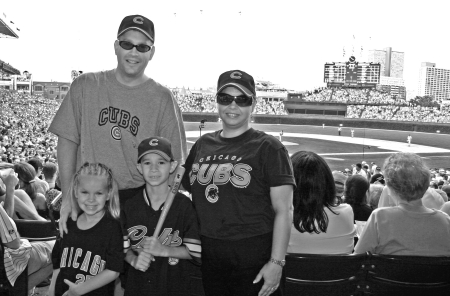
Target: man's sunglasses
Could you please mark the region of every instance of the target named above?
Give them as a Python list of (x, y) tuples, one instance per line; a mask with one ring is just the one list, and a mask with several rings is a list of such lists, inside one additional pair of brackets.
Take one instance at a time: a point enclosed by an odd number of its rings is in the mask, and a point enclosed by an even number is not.
[(143, 53), (151, 50), (152, 46), (146, 45), (147, 44), (142, 44), (134, 45), (134, 44), (127, 41), (119, 41), (119, 45), (124, 49), (127, 50), (131, 50), (135, 47), (137, 50), (138, 51)]
[(216, 97), (217, 103), (221, 105), (229, 105), (234, 101), (240, 107), (247, 107), (252, 105), (253, 98), (252, 97), (248, 97), (244, 95), (236, 96), (232, 96), (228, 94), (219, 93)]

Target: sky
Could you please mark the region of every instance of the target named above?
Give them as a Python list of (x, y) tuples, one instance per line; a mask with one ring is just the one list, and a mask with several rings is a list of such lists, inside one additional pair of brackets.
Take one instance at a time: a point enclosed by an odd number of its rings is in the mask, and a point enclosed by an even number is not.
[(57, 0), (26, 0), (16, 1), (0, 0), (0, 11), (19, 28), (19, 39), (0, 38), (0, 58), (19, 70), (31, 72), (35, 81), (70, 81), (70, 70), (89, 72), (113, 69), (118, 65), (113, 47), (119, 25), (124, 16), (141, 13), (155, 23), (155, 55), (146, 70), (146, 74), (162, 84), (172, 87), (184, 87), (192, 89), (215, 87), (219, 76), (223, 72), (234, 69), (246, 71), (256, 79), (267, 80), (293, 90), (304, 91), (323, 86), (323, 72), (325, 62), (346, 62), (353, 48), (357, 61), (365, 62), (368, 49), (383, 49), (387, 47), (405, 53), (404, 76), (407, 91), (417, 90), (418, 75), (421, 62), (434, 62), (437, 67), (450, 69), (450, 43), (448, 39), (448, 8), (444, 0), (410, 1), (399, 0), (357, 1), (341, 0), (306, 1), (300, 0), (229, 0), (225, 1), (207, 0), (126, 1), (80, 0), (75, 1)]

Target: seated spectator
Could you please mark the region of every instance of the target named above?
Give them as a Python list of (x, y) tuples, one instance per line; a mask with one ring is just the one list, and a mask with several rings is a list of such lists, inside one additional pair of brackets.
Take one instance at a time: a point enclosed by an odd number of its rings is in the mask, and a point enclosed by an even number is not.
[[(428, 187), (422, 199), (423, 205), (431, 209), (440, 209), (444, 203), (444, 201), (442, 197), (439, 193), (437, 193), (435, 189)], [(380, 197), (378, 208), (383, 207), (390, 207), (397, 206), (399, 202), (399, 201), (394, 198), (395, 197), (390, 196), (388, 191), (386, 187), (384, 187)]]
[(377, 166), (374, 172), (374, 174), (382, 174), (381, 169), (381, 167)]
[[(58, 176), (58, 168), (56, 164), (52, 162), (47, 162), (43, 167), (43, 168), (42, 172), (45, 180), (48, 184), (49, 185), (49, 189), (51, 189), (55, 188), (56, 184), (56, 180)], [(56, 189), (60, 190), (60, 188), (56, 188)]]
[(369, 166), (366, 164), (363, 165), (363, 170), (364, 170), (367, 176), (367, 180), (369, 181), (371, 179), (372, 175), (369, 170)]
[(392, 155), (386, 159), (384, 169), (388, 194), (398, 201), (398, 205), (394, 207), (380, 208), (374, 210), (367, 223), (355, 248), (355, 253), (360, 254), (368, 251), (378, 254), (424, 256), (450, 256), (450, 216), (438, 210), (428, 208), (422, 203), (422, 199), (429, 185), (430, 173), (421, 158), (417, 154), (400, 152)]
[(384, 185), (380, 184), (370, 184), (369, 193), (368, 203), (369, 205), (372, 209), (376, 209), (378, 206), (380, 197), (382, 192), (384, 188)]
[(348, 168), (345, 168), (344, 172), (343, 172), (346, 177), (347, 175), (347, 177), (352, 175), (352, 171)]
[(362, 165), (361, 163), (357, 163), (353, 170), (353, 175), (360, 175), (366, 178), (367, 180), (368, 178), (368, 176), (365, 170), (363, 170)]
[(447, 193), (440, 189), (435, 189), (435, 190), (442, 198), (444, 202), (444, 203), (448, 201), (448, 197)]
[[(31, 220), (38, 220), (45, 221), (45, 219), (39, 215), (30, 198), (25, 191), (18, 189), (20, 190), (15, 190), (14, 195), (14, 206), (13, 219), (17, 219), (20, 217), (24, 219)], [(3, 202), (5, 201), (6, 193), (6, 187), (1, 178), (0, 179), (0, 201)]]
[(445, 185), (442, 187), (442, 191), (444, 191), (447, 195), (447, 200), (449, 200), (450, 196), (450, 185)]
[(384, 177), (381, 173), (377, 173), (373, 175), (370, 180), (370, 184), (380, 184), (385, 185), (385, 182)]
[[(59, 220), (60, 216), (60, 212), (62, 201), (61, 195), (61, 191), (58, 190), (53, 188), (46, 192), (45, 198), (46, 200), (47, 207), (49, 210), (49, 216), (55, 220)], [(54, 202), (54, 201), (57, 197), (59, 199), (58, 200)]]
[(294, 192), (294, 216), (288, 248), (288, 253), (338, 254), (348, 254), (352, 253), (354, 243), (353, 238), (355, 234), (354, 219), (353, 212), (351, 206), (347, 204), (336, 204), (336, 191), (333, 176), (329, 167), (323, 158), (313, 152), (300, 151), (291, 156), (292, 160), (297, 187)]
[(34, 167), (36, 173), (35, 178), (35, 183), (38, 185), (37, 190), (40, 193), (45, 195), (45, 194), (49, 189), (49, 185), (45, 180), (41, 180), (39, 177), (41, 176), (43, 168), (43, 164), (42, 163), (39, 159), (35, 158), (33, 158), (29, 160), (26, 162), (33, 166), (33, 169)]
[(338, 204), (342, 203), (343, 201), (344, 190), (346, 179), (347, 181), (347, 176), (343, 173), (339, 171), (333, 171), (332, 173), (334, 181), (336, 192), (336, 198), (335, 203)]
[(25, 162), (21, 162), (14, 165), (14, 171), (18, 174), (19, 182), (19, 188), (23, 190), (30, 198), (39, 215), (45, 218), (49, 217), (48, 216), (48, 209), (46, 205), (45, 196), (38, 192), (38, 186), (35, 181), (35, 171), (33, 167), (29, 164)]
[(444, 204), (441, 208), (440, 210), (450, 216), (450, 201), (449, 201), (445, 203)]
[(1, 178), (6, 186), (6, 195), (3, 207), (0, 203), (0, 234), (2, 242), (4, 246), (4, 263), (6, 276), (13, 287), (17, 278), (27, 267), (28, 277), (28, 291), (37, 285), (49, 277), (52, 273), (53, 267), (51, 261), (51, 253), (56, 240), (37, 242), (30, 242), (25, 239), (21, 239), (14, 221), (11, 216), (14, 211), (14, 189), (19, 180), (13, 173)]
[(370, 185), (366, 178), (359, 175), (355, 175), (348, 178), (345, 184), (345, 190), (344, 194), (346, 202), (352, 207), (355, 221), (367, 221), (369, 217), (373, 210), (367, 203), (367, 196)]

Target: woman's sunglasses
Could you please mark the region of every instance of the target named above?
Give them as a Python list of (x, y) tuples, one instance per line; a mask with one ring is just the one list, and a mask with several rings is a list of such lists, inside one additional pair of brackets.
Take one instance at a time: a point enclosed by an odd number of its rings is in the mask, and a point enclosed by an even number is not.
[(137, 51), (142, 53), (150, 51), (150, 49), (153, 47), (145, 44), (141, 44), (135, 45), (134, 44), (127, 41), (119, 41), (119, 45), (124, 49), (126, 50), (130, 50), (134, 48), (134, 46), (137, 50)]
[(236, 96), (232, 96), (228, 94), (219, 93), (216, 97), (217, 103), (221, 105), (229, 105), (234, 101), (240, 107), (247, 107), (252, 105), (253, 99), (252, 97), (248, 97), (244, 95)]

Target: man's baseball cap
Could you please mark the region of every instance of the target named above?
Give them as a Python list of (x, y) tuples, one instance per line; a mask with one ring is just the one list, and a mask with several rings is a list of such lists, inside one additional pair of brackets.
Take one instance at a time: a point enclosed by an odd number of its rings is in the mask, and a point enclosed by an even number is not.
[(154, 44), (155, 40), (155, 34), (154, 25), (152, 21), (141, 15), (129, 15), (131, 16), (126, 16), (122, 21), (119, 27), (118, 33), (117, 34), (117, 38), (124, 33), (129, 30), (137, 30), (146, 35)]
[(246, 96), (251, 97), (256, 97), (255, 83), (253, 77), (245, 72), (240, 70), (232, 70), (223, 73), (219, 76), (217, 88), (217, 93), (220, 93), (225, 87), (231, 86), (236, 88), (242, 91)]
[(139, 144), (138, 149), (138, 164), (142, 157), (147, 154), (154, 153), (159, 155), (168, 161), (173, 161), (173, 156), (171, 148), (171, 143), (166, 139), (162, 137), (151, 137), (144, 140)]

